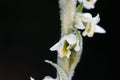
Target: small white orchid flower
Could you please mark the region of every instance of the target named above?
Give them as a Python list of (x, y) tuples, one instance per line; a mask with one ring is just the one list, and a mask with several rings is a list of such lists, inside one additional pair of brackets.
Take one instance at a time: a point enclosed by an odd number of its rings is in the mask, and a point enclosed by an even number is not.
[(72, 34), (66, 35), (65, 35), (61, 40), (49, 49), (52, 51), (56, 51), (54, 50), (58, 51), (58, 56), (62, 58), (65, 57), (69, 58), (69, 57), (71, 54), (71, 49), (75, 49), (73, 50), (78, 51), (80, 50), (79, 42), (79, 38), (78, 40), (76, 36), (74, 33), (70, 33)]
[(83, 2), (83, 6), (87, 9), (91, 9), (95, 8), (95, 2), (96, 4), (97, 0), (78, 0), (80, 3)]
[[(86, 36), (87, 35), (88, 37), (92, 37), (94, 35), (94, 33), (104, 33), (107, 32), (103, 28), (98, 25), (97, 25), (100, 20), (99, 14), (98, 13), (96, 17), (92, 17), (92, 15), (90, 13), (78, 13), (76, 14), (76, 18), (75, 21), (77, 21), (75, 22), (75, 27), (79, 29), (85, 29), (85, 31), (82, 33), (83, 36)], [(78, 20), (80, 20), (78, 21)], [(80, 22), (79, 22), (80, 21)]]

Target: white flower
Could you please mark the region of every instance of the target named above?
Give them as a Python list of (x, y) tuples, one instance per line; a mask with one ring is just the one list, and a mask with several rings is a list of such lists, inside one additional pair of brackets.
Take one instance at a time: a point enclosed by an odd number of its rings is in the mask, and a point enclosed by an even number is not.
[(93, 9), (95, 6), (95, 4), (97, 0), (78, 0), (80, 3), (83, 2), (83, 6), (87, 9)]
[(71, 49), (74, 49), (76, 51), (80, 51), (79, 40), (80, 39), (77, 39), (76, 35), (74, 33), (70, 33), (72, 34), (66, 35), (65, 35), (61, 40), (49, 49), (52, 51), (56, 51), (54, 50), (58, 51), (58, 56), (62, 58), (65, 57), (69, 58), (69, 57), (71, 54)]
[(76, 14), (75, 23), (75, 27), (79, 29), (83, 29), (81, 30), (85, 29), (85, 31), (81, 34), (84, 36), (88, 35), (86, 36), (91, 37), (95, 34), (93, 33), (105, 33), (106, 32), (103, 28), (98, 25), (97, 25), (100, 20), (99, 14), (98, 13), (96, 17), (91, 17), (93, 16), (89, 13), (78, 13)]
[(30, 79), (31, 80), (36, 80), (31, 77), (30, 78)]

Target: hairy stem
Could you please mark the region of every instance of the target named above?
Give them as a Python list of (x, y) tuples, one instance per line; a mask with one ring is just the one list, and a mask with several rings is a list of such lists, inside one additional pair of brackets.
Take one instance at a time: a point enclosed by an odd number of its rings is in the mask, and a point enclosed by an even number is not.
[[(61, 25), (61, 37), (63, 37), (63, 36), (71, 33), (74, 29), (74, 19), (76, 12), (76, 6), (77, 0), (59, 0), (60, 11)], [(81, 50), (78, 52), (77, 52), (73, 50), (71, 50), (71, 53), (70, 58), (64, 57), (62, 58), (58, 57), (58, 64), (64, 71), (68, 77), (68, 80), (71, 80), (74, 73), (74, 71), (80, 59), (80, 58), (82, 51), (82, 36), (80, 39), (80, 44)]]
[(61, 27), (61, 36), (63, 36), (72, 32), (73, 27), (74, 17), (76, 10), (76, 6), (77, 0), (59, 0), (60, 13)]

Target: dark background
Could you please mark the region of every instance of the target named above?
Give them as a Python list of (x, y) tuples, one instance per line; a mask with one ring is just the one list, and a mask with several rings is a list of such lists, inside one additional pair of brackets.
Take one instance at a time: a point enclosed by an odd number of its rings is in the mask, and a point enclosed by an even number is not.
[[(53, 45), (59, 40), (60, 34), (60, 26), (59, 13), (58, 0), (6, 0), (0, 0), (0, 80), (30, 80), (29, 77), (31, 76), (37, 80), (42, 80), (43, 76), (49, 75), (55, 78), (55, 74), (56, 70), (50, 65), (45, 63), (44, 60), (47, 59), (56, 62), (56, 52), (52, 52), (48, 49)], [(94, 17), (98, 12), (100, 14), (101, 20), (99, 24), (100, 25), (105, 29), (106, 29), (107, 33), (103, 35), (104, 34), (95, 34), (93, 38), (84, 37), (84, 45), (83, 53), (81, 58), (81, 62), (77, 66), (73, 80), (108, 80), (112, 79), (112, 64), (113, 42), (113, 35), (115, 34), (115, 30), (117, 30), (117, 20), (116, 22), (117, 14), (117, 2), (114, 0), (114, 2), (111, 0), (99, 0), (96, 4), (96, 8), (93, 10), (87, 11), (89, 10), (84, 10), (85, 12), (89, 12), (93, 14)]]

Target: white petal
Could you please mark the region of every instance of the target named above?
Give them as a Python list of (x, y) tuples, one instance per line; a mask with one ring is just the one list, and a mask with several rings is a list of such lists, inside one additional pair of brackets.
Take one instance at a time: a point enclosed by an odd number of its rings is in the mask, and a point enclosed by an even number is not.
[(97, 0), (90, 0), (92, 1), (84, 0), (78, 0), (79, 3), (83, 2), (83, 6), (87, 9), (91, 9), (95, 8), (95, 4)]
[(100, 20), (99, 14), (96, 14), (98, 15), (94, 17), (92, 22), (93, 24), (97, 24)]
[(49, 49), (52, 51), (58, 50), (61, 46), (62, 45), (61, 40), (58, 42)]
[(95, 7), (94, 4), (89, 2), (85, 0), (83, 6), (87, 9), (93, 9)]
[(53, 77), (47, 76), (42, 80), (57, 80), (52, 78)]
[(81, 21), (86, 22), (88, 22), (92, 20), (92, 15), (89, 13), (81, 13), (77, 15), (81, 18)]
[(95, 26), (95, 33), (106, 33), (105, 29), (104, 29), (101, 27), (97, 25), (93, 25)]
[(81, 34), (85, 37), (87, 34), (87, 32), (85, 31)]
[(75, 28), (82, 30), (86, 29), (85, 28), (85, 27), (82, 22), (80, 22), (74, 26), (77, 27)]
[(98, 1), (96, 0), (92, 0), (94, 4)]
[(81, 29), (81, 30), (85, 29), (85, 27), (82, 22), (80, 17), (78, 16), (76, 16), (75, 21), (75, 26), (77, 29)]
[(30, 78), (30, 79), (31, 80), (36, 80), (31, 77)]
[(80, 44), (78, 39), (77, 42), (77, 43), (74, 49), (76, 51), (80, 51)]
[(69, 34), (66, 38), (67, 42), (71, 45), (72, 45), (76, 44), (77, 38), (76, 40), (76, 35), (72, 33), (73, 34)]

